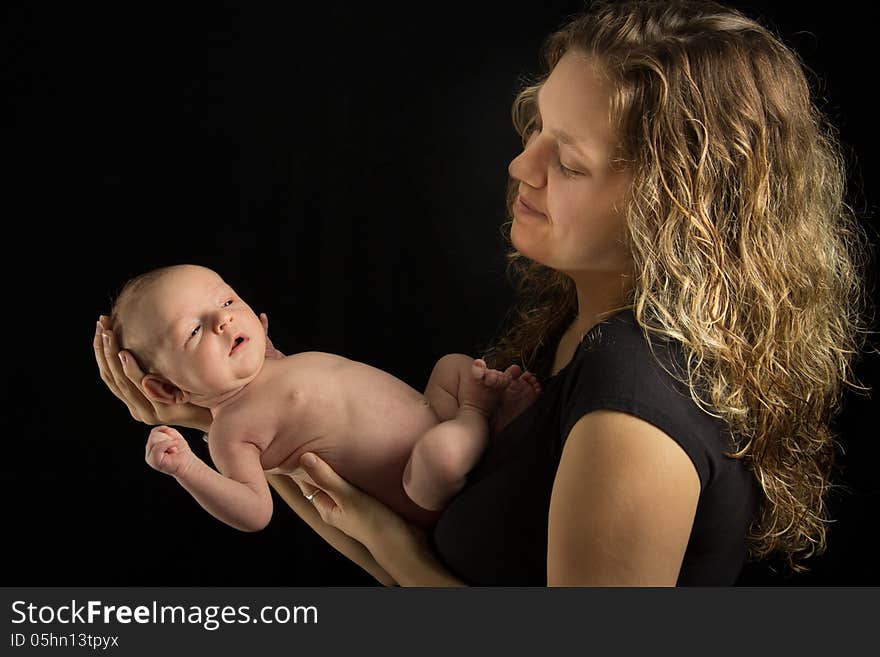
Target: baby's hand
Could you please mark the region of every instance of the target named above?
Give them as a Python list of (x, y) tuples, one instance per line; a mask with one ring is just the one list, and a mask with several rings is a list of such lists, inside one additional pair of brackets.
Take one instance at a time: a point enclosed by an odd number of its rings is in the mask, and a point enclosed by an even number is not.
[(146, 462), (156, 470), (173, 476), (184, 473), (193, 460), (194, 456), (185, 438), (176, 430), (167, 426), (158, 426), (153, 429), (149, 435), (146, 447)]

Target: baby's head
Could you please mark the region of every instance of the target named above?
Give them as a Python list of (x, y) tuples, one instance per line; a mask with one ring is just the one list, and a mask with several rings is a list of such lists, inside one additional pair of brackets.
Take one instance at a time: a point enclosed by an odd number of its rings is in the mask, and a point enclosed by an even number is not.
[(217, 273), (207, 268), (194, 265), (176, 265), (150, 271), (128, 282), (121, 291), (114, 305), (112, 316), (113, 327), (121, 349), (130, 351), (146, 374), (141, 385), (148, 397), (166, 403), (193, 403), (208, 407), (254, 379), (264, 363), (266, 341), (262, 324), (253, 311)]

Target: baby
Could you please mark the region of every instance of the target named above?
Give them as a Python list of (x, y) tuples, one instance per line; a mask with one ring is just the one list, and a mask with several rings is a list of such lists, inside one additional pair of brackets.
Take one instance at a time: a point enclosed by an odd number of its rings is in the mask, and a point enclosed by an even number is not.
[(149, 398), (166, 403), (192, 403), (211, 410), (213, 421), (208, 438), (209, 452), (219, 473), (194, 454), (181, 434), (170, 427), (154, 427), (146, 444), (146, 459), (150, 466), (174, 477), (208, 512), (229, 525), (248, 532), (262, 529), (272, 517), (272, 496), (264, 473), (293, 474), (303, 453), (314, 452), (351, 483), (376, 498), (411, 522), (429, 528), (446, 502), (463, 487), (467, 472), (476, 464), (488, 440), (490, 415), (497, 431), (533, 401), (540, 389), (535, 376), (513, 365), (504, 372), (488, 368), (485, 362), (455, 353), (438, 360), (423, 395), (395, 377), (371, 366), (328, 353), (306, 352), (276, 359), (266, 358), (266, 336), (258, 316), (215, 271), (195, 265), (179, 265), (151, 271), (126, 284), (114, 306), (113, 326), (122, 348), (131, 351), (146, 373), (141, 386)]

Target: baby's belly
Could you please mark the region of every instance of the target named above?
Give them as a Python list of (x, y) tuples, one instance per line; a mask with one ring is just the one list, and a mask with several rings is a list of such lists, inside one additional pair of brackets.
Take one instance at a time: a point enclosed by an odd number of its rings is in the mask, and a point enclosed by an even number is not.
[(335, 427), (297, 446), (280, 465), (266, 472), (291, 474), (299, 468), (299, 458), (306, 452), (314, 452), (349, 483), (377, 499), (409, 521), (423, 527), (431, 527), (440, 514), (420, 508), (411, 501), (403, 489), (403, 472), (416, 442), (429, 429), (437, 424), (436, 416), (421, 394), (410, 395), (392, 394), (387, 390), (385, 395), (367, 394), (350, 402)]

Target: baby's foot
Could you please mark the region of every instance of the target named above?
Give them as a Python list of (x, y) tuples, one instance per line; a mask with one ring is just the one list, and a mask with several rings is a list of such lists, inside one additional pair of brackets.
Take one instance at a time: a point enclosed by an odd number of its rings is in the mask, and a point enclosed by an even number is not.
[(504, 372), (489, 368), (485, 361), (481, 359), (474, 359), (471, 370), (472, 377), (464, 377), (461, 387), (459, 403), (460, 407), (468, 406), (478, 410), (488, 417), (495, 411), (501, 399), (502, 395), (513, 379), (509, 368)]
[(542, 390), (535, 375), (527, 371), (521, 374), (520, 368), (515, 365), (505, 371), (511, 373), (512, 377), (511, 383), (502, 394), (500, 402), (492, 421), (492, 430), (494, 435), (498, 435), (510, 422), (532, 404)]

